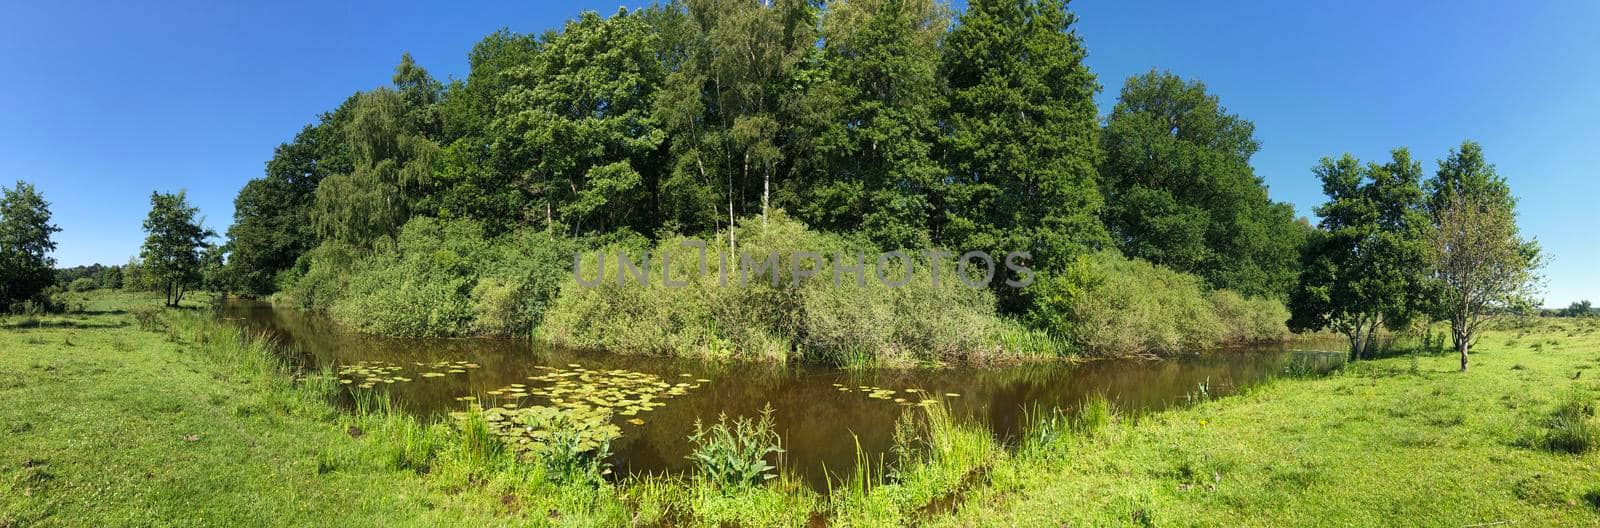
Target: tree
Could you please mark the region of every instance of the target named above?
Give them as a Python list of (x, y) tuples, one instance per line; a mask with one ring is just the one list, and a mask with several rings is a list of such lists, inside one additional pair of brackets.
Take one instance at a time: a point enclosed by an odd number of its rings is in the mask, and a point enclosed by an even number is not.
[(524, 215), (561, 234), (579, 234), (628, 228), (647, 231), (655, 217), (646, 174), (657, 164), (655, 158), (664, 136), (649, 114), (665, 74), (656, 55), (656, 37), (642, 18), (622, 10), (608, 20), (588, 11), (567, 25), (564, 31), (544, 39), (541, 52), (529, 63), (506, 70), (503, 78), (511, 83), (500, 99), (500, 107), (509, 110), (493, 122), (495, 150), (501, 167), (515, 167), (519, 185), (533, 199)]
[(1422, 311), (1429, 293), (1426, 288), (1428, 219), (1424, 211), (1420, 164), (1413, 162), (1407, 149), (1395, 149), (1390, 164), (1363, 164), (1348, 154), (1337, 160), (1324, 158), (1314, 170), (1329, 201), (1317, 208), (1320, 229), (1306, 249), (1302, 274), (1290, 298), (1291, 317), (1290, 327), (1298, 331), (1330, 328), (1346, 336), (1350, 344), (1352, 361), (1366, 357), (1380, 327), (1401, 328)]
[(951, 20), (947, 6), (932, 0), (850, 0), (830, 4), (821, 21), (822, 61), (819, 78), (791, 108), (807, 133), (796, 136), (796, 170), (810, 176), (791, 179), (788, 208), (815, 227), (839, 231), (858, 230), (883, 247), (926, 247), (931, 241), (932, 189), (943, 181), (945, 172), (934, 157), (939, 134), (938, 119), (944, 102), (940, 92), (939, 45)]
[(294, 266), (299, 257), (318, 245), (319, 241), (311, 217), (317, 189), (322, 180), (330, 175), (348, 173), (353, 170), (350, 150), (343, 138), (343, 129), (356, 99), (352, 97), (334, 111), (322, 115), (318, 123), (304, 127), (291, 141), (277, 147), (272, 158), (266, 164), (264, 176), (247, 182), (234, 200), (234, 222), (226, 232), (232, 246), (228, 266), (241, 293), (259, 296), (268, 295), (275, 290), (277, 275)]
[(1586, 300), (1570, 303), (1569, 307), (1559, 311), (1558, 315), (1565, 317), (1586, 317), (1594, 314), (1591, 301)]
[(317, 185), (311, 217), (319, 238), (359, 247), (371, 247), (381, 239), (393, 237), (412, 213), (412, 207), (431, 182), (440, 149), (432, 138), (439, 128), (433, 106), (437, 100), (438, 85), (405, 54), (393, 77), (394, 89), (385, 87), (359, 94), (353, 103), (348, 121), (341, 128), (353, 155), (353, 171), (328, 176)]
[[(1085, 50), (1080, 37), (1071, 30), (1077, 18), (1066, 9), (1065, 0), (973, 0), (946, 37), (941, 70), (948, 84), (948, 107), (943, 115), (942, 161), (949, 173), (934, 202), (941, 215), (933, 227), (935, 243), (966, 250), (985, 250), (997, 255), (1015, 251), (1031, 251), (1036, 268), (1055, 269), (1070, 263), (1075, 256), (1109, 241), (1099, 217), (1103, 202), (1097, 184), (1096, 169), (1098, 125), (1094, 95), (1100, 87), (1084, 62)], [(1001, 289), (1002, 302), (1015, 310), (1017, 297)]]
[(115, 266), (110, 266), (101, 271), (98, 277), (99, 288), (109, 290), (122, 289), (123, 277), (122, 268)]
[(198, 210), (187, 202), (185, 192), (181, 191), (175, 194), (151, 193), (151, 209), (143, 225), (147, 237), (141, 250), (144, 272), (165, 294), (165, 305), (177, 307), (187, 289), (200, 281), (202, 266), (200, 250), (215, 233), (202, 227), (196, 217)]
[[(817, 54), (816, 22), (817, 10), (810, 0), (689, 0), (679, 14), (670, 9), (650, 14), (668, 41), (660, 48), (669, 60), (669, 72), (655, 106), (654, 116), (669, 136), (670, 168), (658, 184), (666, 220), (687, 230), (726, 227), (730, 233), (737, 218), (751, 212), (768, 213), (774, 188), (783, 188), (792, 159), (793, 127), (786, 126), (785, 103), (797, 95), (795, 87), (806, 83)], [(737, 243), (729, 236), (730, 247)]]
[(1128, 79), (1107, 122), (1103, 144), (1107, 153), (1101, 171), (1101, 187), (1107, 203), (1104, 219), (1113, 239), (1124, 254), (1203, 277), (1213, 288), (1225, 288), (1248, 294), (1282, 298), (1293, 287), (1298, 271), (1300, 245), (1305, 241), (1290, 205), (1270, 201), (1265, 183), (1254, 174), (1249, 160), (1259, 148), (1252, 123), (1226, 111), (1201, 82), (1189, 82), (1169, 73), (1153, 71)]
[(10, 309), (14, 303), (38, 299), (41, 293), (54, 282), (54, 260), (47, 255), (57, 247), (50, 235), (61, 230), (50, 222), (49, 203), (45, 201), (32, 184), (19, 180), (13, 188), (0, 187), (0, 309)]
[(1516, 223), (1515, 200), (1509, 193), (1509, 187), (1492, 166), (1483, 162), (1481, 150), (1475, 143), (1467, 142), (1442, 161), (1436, 177), (1429, 182), (1430, 196), (1429, 205), (1433, 226), (1429, 253), (1439, 293), (1435, 313), (1440, 318), (1450, 322), (1454, 347), (1460, 355), (1460, 371), (1467, 371), (1469, 350), (1483, 323), (1498, 310), (1530, 306), (1535, 302), (1536, 272), (1542, 263), (1537, 242), (1521, 239)]

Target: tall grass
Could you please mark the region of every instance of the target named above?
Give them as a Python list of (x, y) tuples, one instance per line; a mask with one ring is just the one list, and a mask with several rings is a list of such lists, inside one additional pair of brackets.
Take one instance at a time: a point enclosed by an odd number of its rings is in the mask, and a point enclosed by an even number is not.
[(1594, 399), (1582, 391), (1574, 389), (1558, 403), (1557, 407), (1545, 421), (1544, 428), (1540, 435), (1539, 444), (1547, 450), (1576, 454), (1582, 454), (1593, 450), (1600, 445), (1600, 427), (1594, 423), (1595, 407)]

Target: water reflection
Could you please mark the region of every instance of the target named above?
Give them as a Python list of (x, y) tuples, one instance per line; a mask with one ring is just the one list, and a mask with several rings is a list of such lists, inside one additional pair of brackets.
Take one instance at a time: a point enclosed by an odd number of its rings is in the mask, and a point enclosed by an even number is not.
[[(855, 437), (868, 452), (883, 452), (891, 445), (895, 419), (910, 408), (857, 391), (843, 392), (835, 385), (880, 387), (902, 391), (911, 387), (937, 394), (958, 393), (944, 400), (954, 414), (986, 424), (1003, 439), (1016, 434), (1023, 425), (1025, 409), (1036, 406), (1072, 409), (1092, 394), (1105, 394), (1121, 413), (1143, 413), (1185, 403), (1203, 385), (1211, 396), (1225, 395), (1283, 372), (1291, 363), (1328, 369), (1342, 359), (1342, 353), (1293, 351), (1278, 347), (1161, 360), (1105, 360), (1076, 365), (1032, 365), (993, 369), (959, 368), (850, 372), (808, 366), (710, 363), (682, 359), (570, 351), (513, 339), (394, 339), (345, 332), (322, 316), (240, 300), (224, 307), (224, 317), (266, 332), (301, 355), (294, 359), (307, 365), (335, 367), (363, 362), (385, 362), (403, 367), (400, 375), (413, 381), (380, 385), (403, 408), (423, 416), (438, 417), (463, 408), (462, 396), (479, 395), (516, 383), (535, 385), (528, 378), (543, 373), (537, 367), (579, 364), (588, 369), (622, 369), (656, 375), (665, 380), (710, 379), (700, 387), (649, 412), (643, 426), (618, 421), (624, 435), (613, 443), (613, 464), (622, 472), (680, 471), (688, 468), (689, 436), (695, 420), (715, 421), (719, 415), (754, 416), (769, 402), (787, 451), (788, 470), (800, 473), (816, 485), (824, 482), (823, 465), (835, 472), (847, 470), (855, 463)], [(469, 362), (480, 366), (442, 377), (422, 378), (438, 362)]]

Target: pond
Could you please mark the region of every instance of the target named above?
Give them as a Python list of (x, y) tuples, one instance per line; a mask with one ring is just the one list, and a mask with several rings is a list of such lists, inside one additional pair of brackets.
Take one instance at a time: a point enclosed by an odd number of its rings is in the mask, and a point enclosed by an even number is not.
[(1262, 347), (1155, 360), (1111, 360), (988, 368), (888, 369), (855, 371), (809, 366), (710, 362), (686, 359), (563, 350), (522, 339), (396, 339), (349, 332), (320, 315), (248, 301), (225, 304), (223, 317), (265, 332), (302, 355), (297, 360), (307, 365), (344, 369), (350, 388), (371, 382), (407, 411), (431, 418), (465, 409), (464, 396), (493, 399), (492, 404), (542, 404), (564, 395), (548, 387), (587, 373), (617, 372), (630, 381), (648, 381), (662, 388), (660, 400), (648, 401), (614, 420), (623, 435), (612, 442), (612, 463), (619, 473), (672, 472), (689, 470), (690, 435), (697, 419), (713, 423), (719, 415), (755, 416), (769, 403), (784, 443), (786, 468), (821, 488), (829, 472), (837, 474), (854, 466), (856, 438), (867, 453), (884, 453), (892, 444), (895, 419), (931, 394), (944, 401), (954, 415), (986, 425), (1000, 438), (1010, 438), (1022, 428), (1027, 410), (1034, 407), (1072, 409), (1093, 394), (1104, 394), (1120, 413), (1144, 413), (1184, 404), (1202, 391), (1212, 397), (1228, 395), (1294, 368), (1330, 369), (1344, 359), (1333, 344)]

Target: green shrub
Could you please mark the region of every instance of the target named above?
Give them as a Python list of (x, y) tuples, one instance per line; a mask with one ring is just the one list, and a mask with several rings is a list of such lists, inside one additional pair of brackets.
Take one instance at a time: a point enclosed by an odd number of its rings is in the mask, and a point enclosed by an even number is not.
[(98, 287), (98, 283), (95, 279), (87, 277), (80, 277), (70, 282), (68, 286), (71, 291), (76, 292), (85, 292), (93, 290)]
[(699, 420), (695, 421), (695, 431), (688, 439), (696, 446), (689, 459), (694, 462), (698, 474), (725, 490), (759, 485), (776, 476), (776, 467), (766, 461), (768, 456), (784, 453), (779, 436), (773, 426), (772, 409), (769, 405), (763, 409), (759, 419), (737, 418), (730, 421), (726, 415), (719, 416), (717, 423), (705, 428)]
[(279, 278), (292, 283), (282, 297), (303, 308), (327, 311), (334, 319), (360, 330), (381, 335), (420, 337), (425, 336), (506, 335), (527, 334), (532, 330), (566, 274), (567, 257), (576, 245), (541, 232), (521, 231), (488, 238), (479, 222), (418, 217), (407, 223), (393, 244), (380, 243), (377, 250), (366, 251), (328, 244), (310, 253), (306, 270)]
[[(917, 261), (911, 281), (899, 288), (888, 288), (872, 277), (880, 250), (858, 241), (814, 231), (776, 211), (765, 223), (757, 218), (741, 223), (735, 237), (738, 253), (749, 255), (755, 268), (770, 254), (778, 255), (775, 287), (767, 275), (751, 276), (741, 285), (739, 257), (728, 251), (726, 236), (705, 242), (705, 274), (700, 271), (700, 250), (691, 238), (666, 238), (649, 250), (649, 286), (640, 286), (630, 273), (624, 285), (617, 285), (618, 253), (625, 251), (633, 266), (643, 261), (641, 248), (615, 244), (582, 255), (582, 280), (594, 281), (598, 255), (604, 255), (604, 275), (597, 285), (585, 286), (569, 278), (547, 315), (540, 334), (551, 341), (582, 348), (599, 348), (628, 352), (710, 356), (764, 357), (781, 360), (795, 355), (820, 363), (853, 364), (864, 361), (904, 364), (999, 352), (1000, 321), (994, 314), (994, 297), (987, 290), (968, 287), (955, 280), (953, 261), (942, 268), (940, 287), (934, 288), (926, 260)], [(858, 285), (852, 272), (842, 272), (836, 286), (833, 265), (842, 253), (853, 263), (865, 257), (864, 284)], [(817, 269), (817, 275), (794, 282), (793, 255), (813, 251), (828, 262), (801, 258), (801, 269)], [(671, 262), (671, 277), (687, 285), (670, 289), (661, 283), (662, 255)], [(885, 274), (892, 279), (901, 277), (898, 265)]]
[(1225, 344), (1237, 345), (1253, 343), (1279, 341), (1287, 338), (1290, 334), (1287, 324), (1290, 314), (1286, 306), (1281, 302), (1272, 299), (1253, 297), (1248, 299), (1231, 290), (1215, 290), (1210, 293), (1209, 300), (1217, 317), (1224, 329), (1221, 340)]
[(134, 317), (137, 327), (146, 331), (159, 331), (165, 326), (162, 320), (162, 311), (159, 307), (148, 305), (140, 305), (132, 308), (130, 312)]
[(1030, 290), (1033, 306), (1028, 318), (1035, 326), (1067, 334), (1086, 352), (1103, 355), (1167, 354), (1213, 346), (1222, 338), (1227, 330), (1208, 299), (1198, 278), (1136, 259), (1127, 259), (1112, 250), (1083, 256), (1058, 273), (1043, 274)]

